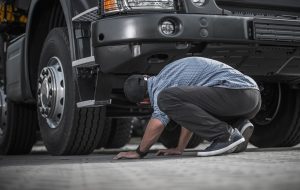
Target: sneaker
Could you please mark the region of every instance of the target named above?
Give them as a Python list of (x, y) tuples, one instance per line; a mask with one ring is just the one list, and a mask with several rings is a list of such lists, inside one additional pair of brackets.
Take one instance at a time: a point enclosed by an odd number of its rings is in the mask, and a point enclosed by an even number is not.
[(244, 142), (237, 146), (237, 148), (232, 152), (237, 153), (242, 152), (246, 150), (249, 142), (250, 137), (251, 137), (254, 130), (254, 125), (248, 120), (242, 119), (244, 120), (241, 120), (237, 121), (233, 127), (238, 129), (239, 131), (245, 139), (245, 142)]
[(231, 153), (237, 146), (245, 141), (245, 140), (238, 130), (236, 129), (232, 129), (231, 132), (231, 134), (228, 140), (226, 141), (222, 141), (216, 140), (208, 147), (204, 150), (198, 152), (197, 155), (198, 156), (214, 156), (223, 154), (227, 153)]

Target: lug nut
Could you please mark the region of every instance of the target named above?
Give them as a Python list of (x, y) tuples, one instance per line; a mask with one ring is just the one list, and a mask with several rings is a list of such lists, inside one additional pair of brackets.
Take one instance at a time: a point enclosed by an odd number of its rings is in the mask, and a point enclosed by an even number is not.
[(49, 73), (47, 69), (45, 69), (42, 71), (42, 75), (48, 75)]
[(47, 117), (49, 113), (48, 109), (45, 109), (44, 113)]
[(52, 96), (53, 94), (53, 90), (51, 88), (49, 91), (49, 96)]
[(51, 112), (51, 108), (47, 108), (47, 116), (49, 116)]
[(39, 107), (43, 106), (41, 104), (41, 100), (42, 99), (38, 98), (38, 102), (37, 103), (38, 107)]

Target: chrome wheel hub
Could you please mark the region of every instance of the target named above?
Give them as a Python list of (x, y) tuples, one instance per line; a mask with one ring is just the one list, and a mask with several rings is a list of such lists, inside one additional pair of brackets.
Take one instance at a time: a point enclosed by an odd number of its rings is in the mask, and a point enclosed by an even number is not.
[(48, 61), (48, 66), (43, 68), (39, 76), (38, 83), (38, 93), (37, 91), (38, 99), (38, 107), (41, 114), (47, 121), (49, 128), (57, 128), (61, 120), (63, 113), (64, 107), (65, 93), (65, 89), (64, 85), (65, 83), (63, 70), (61, 62), (57, 57), (53, 57)]
[(7, 122), (7, 107), (6, 96), (4, 92), (3, 88), (0, 88), (0, 112), (1, 116), (0, 127), (0, 136), (3, 136), (5, 133)]

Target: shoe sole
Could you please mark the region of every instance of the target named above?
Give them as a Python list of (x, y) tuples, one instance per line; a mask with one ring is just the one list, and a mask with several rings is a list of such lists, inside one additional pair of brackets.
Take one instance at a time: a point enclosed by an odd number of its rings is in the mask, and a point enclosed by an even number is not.
[(242, 128), (241, 133), (244, 138), (245, 138), (245, 142), (244, 142), (237, 146), (237, 148), (232, 152), (237, 153), (242, 152), (246, 150), (251, 136), (252, 136), (254, 130), (254, 126), (250, 123), (246, 125)]
[(218, 150), (206, 152), (199, 152), (198, 151), (197, 156), (203, 157), (212, 156), (220, 155), (226, 153), (234, 148), (245, 141), (245, 140), (246, 139), (242, 138), (237, 141), (233, 143), (228, 146)]

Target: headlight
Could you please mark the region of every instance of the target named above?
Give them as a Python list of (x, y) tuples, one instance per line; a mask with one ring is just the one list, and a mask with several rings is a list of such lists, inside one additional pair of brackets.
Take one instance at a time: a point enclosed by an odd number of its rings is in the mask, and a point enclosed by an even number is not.
[(100, 0), (100, 4), (102, 2), (103, 4), (103, 8), (104, 14), (107, 13), (119, 12), (135, 10), (174, 10), (174, 0), (105, 0), (101, 1)]
[(207, 0), (192, 0), (192, 1), (196, 6), (200, 7), (204, 5), (206, 1)]

